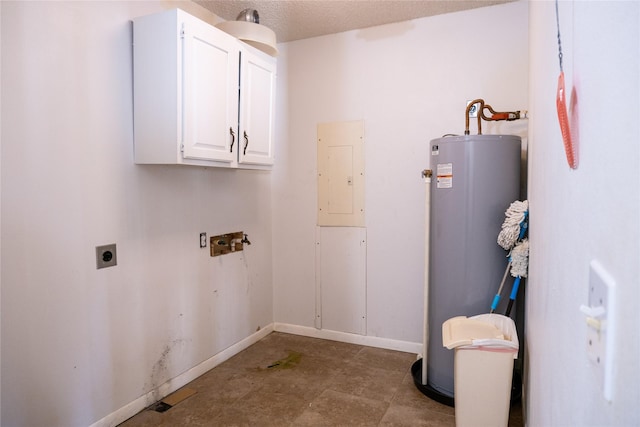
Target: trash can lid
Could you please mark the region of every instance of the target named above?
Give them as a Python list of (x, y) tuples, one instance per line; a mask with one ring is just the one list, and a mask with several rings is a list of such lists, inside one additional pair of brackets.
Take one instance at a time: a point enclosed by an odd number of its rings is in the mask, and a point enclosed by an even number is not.
[(443, 323), (442, 328), (443, 346), (450, 349), (466, 346), (467, 347), (497, 347), (510, 350), (519, 350), (519, 344), (515, 324), (511, 318), (496, 314), (485, 314), (468, 318), (464, 316), (460, 316), (449, 319)]
[(504, 339), (504, 334), (497, 327), (492, 324), (485, 322), (468, 318), (465, 316), (459, 316), (450, 319), (444, 322), (442, 331), (443, 341), (443, 345), (449, 349), (467, 345), (472, 345), (474, 340), (481, 339)]

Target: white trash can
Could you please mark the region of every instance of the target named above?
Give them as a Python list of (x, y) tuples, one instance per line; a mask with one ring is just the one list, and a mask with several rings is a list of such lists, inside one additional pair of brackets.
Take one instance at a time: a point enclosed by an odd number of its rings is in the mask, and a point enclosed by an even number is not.
[(454, 362), (454, 381), (455, 421), (457, 427), (504, 426), (508, 425), (514, 359), (517, 358), (519, 346), (515, 324), (511, 318), (497, 314), (485, 314), (468, 318), (463, 316), (451, 318), (442, 324), (443, 346), (449, 349), (455, 349)]

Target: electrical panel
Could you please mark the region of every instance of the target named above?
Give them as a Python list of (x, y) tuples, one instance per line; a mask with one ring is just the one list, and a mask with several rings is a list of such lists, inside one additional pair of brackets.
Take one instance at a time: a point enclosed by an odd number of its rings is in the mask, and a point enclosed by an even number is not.
[(318, 161), (318, 226), (352, 226), (361, 227), (365, 225), (364, 198), (364, 121), (350, 121), (318, 124), (317, 131), (318, 143), (317, 147)]

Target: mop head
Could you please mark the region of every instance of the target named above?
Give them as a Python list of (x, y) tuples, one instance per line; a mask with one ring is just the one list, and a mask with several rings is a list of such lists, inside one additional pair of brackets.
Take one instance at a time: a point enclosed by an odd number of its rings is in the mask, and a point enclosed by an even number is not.
[(514, 277), (519, 277), (526, 278), (528, 271), (529, 245), (528, 239), (524, 239), (516, 244), (511, 253), (511, 275)]
[(521, 237), (521, 233), (527, 225), (528, 205), (528, 200), (523, 201), (516, 201), (512, 203), (505, 213), (505, 219), (498, 237), (497, 242), (500, 246), (506, 250), (510, 250)]

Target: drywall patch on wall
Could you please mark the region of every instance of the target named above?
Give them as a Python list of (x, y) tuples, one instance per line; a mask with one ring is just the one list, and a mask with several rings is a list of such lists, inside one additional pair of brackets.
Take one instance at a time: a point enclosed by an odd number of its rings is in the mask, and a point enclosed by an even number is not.
[(317, 227), (316, 248), (316, 328), (362, 335), (366, 334), (367, 315), (366, 311), (367, 283), (366, 271), (367, 265), (367, 229), (363, 227)]

